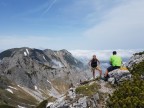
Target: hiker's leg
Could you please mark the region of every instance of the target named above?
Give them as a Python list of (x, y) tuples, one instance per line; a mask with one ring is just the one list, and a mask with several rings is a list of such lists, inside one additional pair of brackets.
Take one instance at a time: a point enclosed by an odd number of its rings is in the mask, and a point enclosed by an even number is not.
[(108, 72), (112, 71), (113, 70), (113, 66), (109, 66), (111, 67), (108, 67), (106, 71), (104, 76), (107, 77), (108, 76)]
[(107, 77), (108, 73), (108, 71), (107, 69), (104, 75), (104, 77)]
[(91, 67), (91, 71), (94, 79), (94, 69), (95, 68)]
[(93, 78), (95, 78), (95, 68), (91, 67), (91, 71), (93, 75)]
[(97, 69), (99, 72), (101, 78), (102, 75), (102, 70), (98, 68)]
[(93, 79), (95, 79), (95, 69), (93, 69)]

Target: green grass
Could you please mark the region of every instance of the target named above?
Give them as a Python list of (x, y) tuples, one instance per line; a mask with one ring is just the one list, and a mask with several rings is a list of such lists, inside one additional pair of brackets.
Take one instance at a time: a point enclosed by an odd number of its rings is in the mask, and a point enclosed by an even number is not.
[(77, 88), (76, 89), (76, 94), (81, 94), (85, 96), (91, 96), (97, 93), (98, 91), (99, 85), (95, 83), (94, 83), (90, 85), (86, 84), (88, 85), (83, 85)]

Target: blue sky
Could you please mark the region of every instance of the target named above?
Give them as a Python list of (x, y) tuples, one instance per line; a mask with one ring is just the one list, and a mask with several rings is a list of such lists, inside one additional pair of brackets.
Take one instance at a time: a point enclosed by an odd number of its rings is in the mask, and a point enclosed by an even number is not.
[(40, 48), (44, 49), (46, 48), (59, 50), (60, 49), (69, 49), (67, 50), (82, 49), (88, 50), (92, 49), (94, 50), (113, 49), (143, 49), (144, 44), (143, 39), (144, 41), (144, 6), (144, 0), (0, 0), (0, 44), (1, 48), (0, 49), (4, 49), (16, 47), (25, 47)]

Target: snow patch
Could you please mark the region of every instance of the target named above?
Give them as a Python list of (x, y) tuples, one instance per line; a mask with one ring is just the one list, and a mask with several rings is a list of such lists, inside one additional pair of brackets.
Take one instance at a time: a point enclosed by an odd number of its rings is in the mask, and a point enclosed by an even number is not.
[(19, 105), (18, 105), (18, 108), (25, 108), (27, 107), (23, 107)]
[(27, 48), (26, 51), (29, 56), (29, 52)]
[(17, 89), (11, 86), (8, 86), (9, 88), (17, 90)]
[(38, 90), (38, 87), (36, 86), (34, 86), (35, 90)]
[(47, 104), (46, 108), (49, 107), (55, 103), (50, 102), (50, 103)]
[(6, 89), (7, 91), (13, 94), (13, 91), (10, 89)]
[(43, 58), (46, 62), (47, 61), (44, 55)]
[(48, 79), (47, 82), (51, 84), (51, 83)]
[(20, 85), (16, 85), (19, 87), (20, 87)]
[(24, 52), (24, 56), (27, 56), (27, 54), (28, 53)]

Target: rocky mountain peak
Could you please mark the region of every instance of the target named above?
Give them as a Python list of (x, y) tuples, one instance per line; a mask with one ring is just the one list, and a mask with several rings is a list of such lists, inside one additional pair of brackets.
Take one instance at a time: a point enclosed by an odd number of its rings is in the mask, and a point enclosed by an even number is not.
[(58, 52), (61, 52), (69, 55), (73, 55), (65, 49), (63, 49)]

